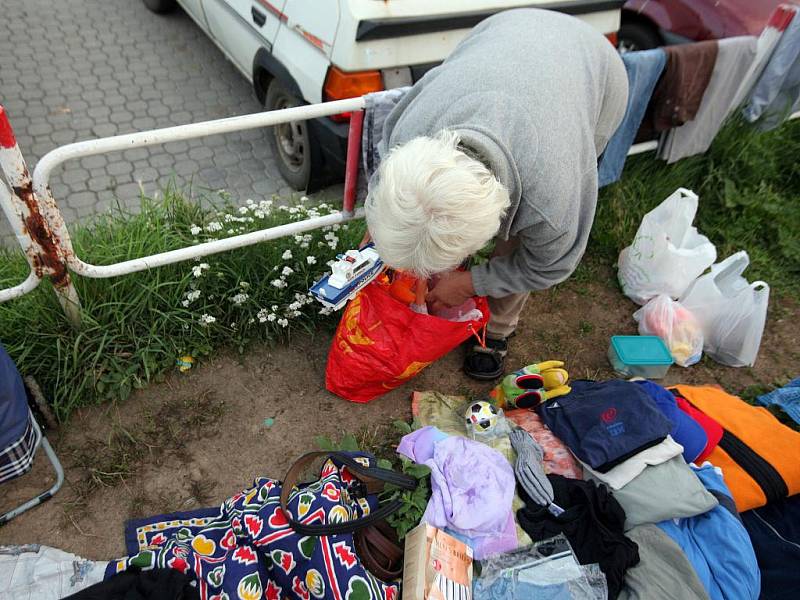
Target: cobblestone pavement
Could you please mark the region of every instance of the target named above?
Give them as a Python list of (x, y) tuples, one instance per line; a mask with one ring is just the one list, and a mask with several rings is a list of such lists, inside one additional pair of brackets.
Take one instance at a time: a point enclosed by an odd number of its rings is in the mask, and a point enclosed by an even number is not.
[[(182, 10), (166, 16), (151, 14), (139, 0), (3, 0), (0, 10), (0, 103), (6, 107), (23, 153), (31, 169), (42, 155), (59, 145), (97, 137), (256, 112), (260, 107), (251, 86), (198, 26)], [(175, 178), (178, 184), (190, 183), (196, 195), (207, 189), (227, 189), (235, 201), (291, 192), (279, 173), (269, 148), (265, 129), (172, 143), (70, 161), (52, 179), (53, 193), (68, 223), (105, 210), (118, 198), (124, 206), (135, 208), (139, 201), (140, 184), (148, 194)], [(8, 241), (8, 223), (0, 215), (0, 237)]]

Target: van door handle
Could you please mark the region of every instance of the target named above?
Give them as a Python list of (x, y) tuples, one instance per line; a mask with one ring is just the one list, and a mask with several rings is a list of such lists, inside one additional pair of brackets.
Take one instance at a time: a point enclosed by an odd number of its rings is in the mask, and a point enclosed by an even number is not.
[(252, 18), (255, 24), (261, 27), (265, 24), (266, 18), (266, 14), (252, 6), (251, 11)]

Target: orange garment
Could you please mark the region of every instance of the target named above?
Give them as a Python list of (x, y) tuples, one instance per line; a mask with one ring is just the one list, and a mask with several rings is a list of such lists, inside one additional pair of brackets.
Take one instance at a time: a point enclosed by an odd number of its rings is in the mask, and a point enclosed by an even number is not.
[(765, 408), (752, 406), (716, 387), (679, 385), (674, 388), (676, 392), (704, 413), (716, 420), (726, 432), (720, 444), (706, 459), (722, 470), (725, 481), (732, 493), (739, 512), (763, 506), (768, 502), (768, 498), (761, 486), (724, 448), (726, 444), (725, 435), (733, 435), (773, 467), (785, 484), (789, 496), (800, 493), (800, 434), (782, 424)]

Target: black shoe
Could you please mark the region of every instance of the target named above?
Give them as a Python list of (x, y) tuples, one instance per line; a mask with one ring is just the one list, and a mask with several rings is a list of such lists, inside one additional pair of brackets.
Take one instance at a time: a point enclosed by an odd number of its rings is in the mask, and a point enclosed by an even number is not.
[(507, 354), (508, 342), (508, 338), (494, 339), (486, 338), (486, 348), (476, 344), (468, 348), (465, 356), (463, 369), (466, 375), (474, 379), (484, 381), (494, 380), (500, 377), (504, 371), (504, 360)]

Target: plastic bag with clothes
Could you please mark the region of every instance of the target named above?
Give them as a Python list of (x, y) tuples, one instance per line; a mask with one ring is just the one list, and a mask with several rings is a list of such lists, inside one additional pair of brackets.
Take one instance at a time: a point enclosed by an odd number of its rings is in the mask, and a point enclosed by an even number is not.
[(560, 535), (548, 540), (508, 553), (497, 555), (480, 562), (480, 574), (473, 582), (473, 595), (475, 600), (528, 600), (534, 598), (541, 600), (605, 600), (608, 596), (606, 579), (598, 565), (580, 565), (566, 538)]
[(664, 293), (653, 298), (644, 306), (634, 313), (633, 318), (638, 322), (638, 331), (640, 335), (654, 335), (660, 337), (667, 346), (676, 364), (687, 367), (696, 363), (701, 359), (704, 342), (703, 330), (694, 315), (679, 302), (673, 300)]
[(709, 356), (721, 363), (730, 366), (752, 366), (756, 360), (765, 324), (769, 297), (769, 285), (763, 281), (749, 282), (741, 275), (750, 263), (746, 252), (741, 251), (712, 266), (711, 271), (696, 280), (680, 299), (680, 303), (694, 315), (703, 329), (704, 349)]
[(692, 225), (698, 206), (698, 197), (692, 192), (681, 187), (658, 206), (644, 216), (632, 244), (621, 251), (618, 262), (618, 277), (624, 293), (635, 302), (642, 305), (659, 294), (665, 294), (673, 298), (679, 297), (695, 279), (716, 261), (716, 250), (713, 244)]

